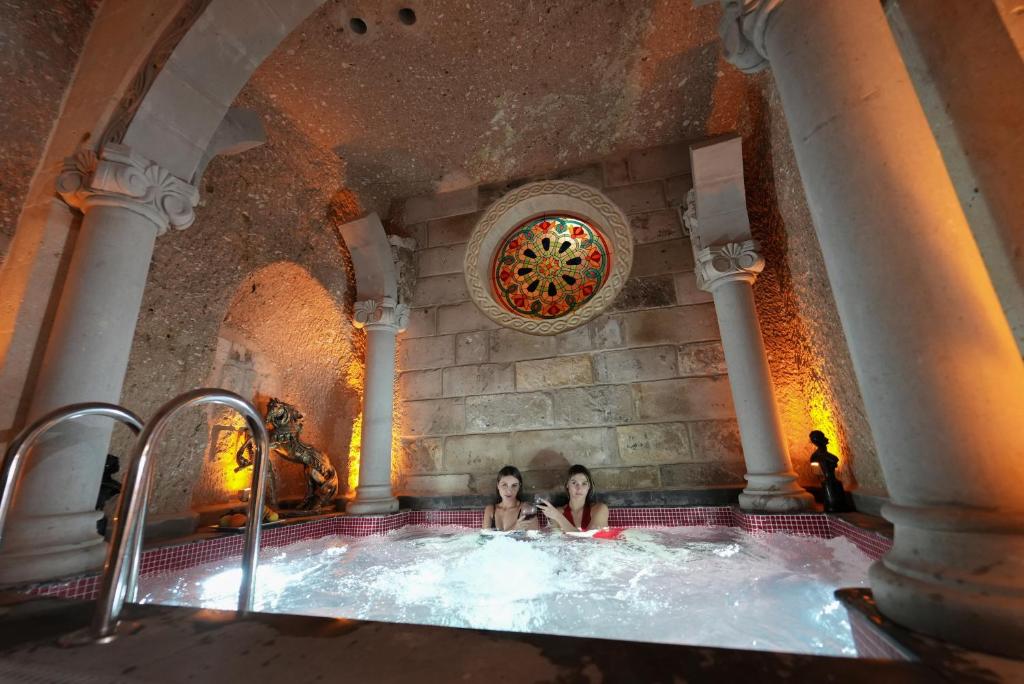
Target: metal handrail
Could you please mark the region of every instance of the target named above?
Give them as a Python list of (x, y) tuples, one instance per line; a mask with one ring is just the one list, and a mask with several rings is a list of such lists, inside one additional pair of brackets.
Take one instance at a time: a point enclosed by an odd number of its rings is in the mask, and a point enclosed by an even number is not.
[(94, 415), (109, 417), (124, 423), (137, 435), (143, 428), (143, 422), (136, 414), (118, 405), (99, 402), (88, 402), (61, 407), (44, 415), (23, 429), (10, 444), (5, 452), (0, 470), (0, 541), (1, 541), (7, 518), (24, 465), (26, 452), (41, 435), (63, 421)]
[(92, 628), (93, 637), (103, 642), (113, 637), (119, 615), (127, 597), (133, 597), (137, 588), (137, 570), (141, 554), (142, 528), (152, 476), (152, 455), (155, 443), (162, 435), (170, 418), (181, 409), (206, 404), (220, 404), (232, 408), (244, 417), (254, 442), (253, 475), (244, 543), (242, 565), (243, 574), (238, 601), (238, 611), (243, 614), (252, 610), (255, 592), (256, 571), (261, 530), (269, 439), (262, 417), (250, 403), (238, 395), (225, 390), (208, 388), (190, 391), (164, 404), (148, 423), (136, 442), (129, 470), (125, 477), (102, 576)]

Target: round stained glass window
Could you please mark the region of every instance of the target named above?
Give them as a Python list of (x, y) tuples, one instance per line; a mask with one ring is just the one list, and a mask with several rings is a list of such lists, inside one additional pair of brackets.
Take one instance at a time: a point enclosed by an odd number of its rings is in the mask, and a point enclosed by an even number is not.
[(555, 335), (583, 325), (607, 309), (621, 291), (632, 266), (633, 241), (626, 215), (607, 197), (593, 186), (561, 179), (533, 182), (518, 187), (492, 202), (475, 226), (465, 248), (464, 269), (468, 296), (481, 312), (501, 326), (534, 335)]
[(529, 220), (512, 230), (496, 252), (492, 276), (493, 287), (500, 303), (513, 314), (538, 319), (555, 319), (571, 313), (593, 298), (606, 281), (610, 266), (610, 252), (604, 235), (588, 222), (571, 216), (551, 215)]

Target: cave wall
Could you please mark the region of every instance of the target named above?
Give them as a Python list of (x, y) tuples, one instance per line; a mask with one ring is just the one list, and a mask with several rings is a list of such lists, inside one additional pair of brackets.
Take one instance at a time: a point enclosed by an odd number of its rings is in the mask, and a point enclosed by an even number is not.
[[(244, 91), (235, 104), (261, 112), (269, 142), (237, 156), (214, 158), (199, 184), (201, 199), (193, 227), (158, 238), (121, 401), (146, 417), (172, 396), (196, 387), (219, 386), (238, 392), (264, 410), (271, 396), (294, 405), (305, 415), (303, 439), (328, 454), (339, 473), (343, 493), (347, 485), (348, 454), (359, 406), (364, 336), (350, 325), (354, 289), (347, 254), (335, 228), (336, 218), (332, 203), (342, 185), (339, 159), (310, 142), (255, 89)], [(233, 473), (240, 420), (218, 409), (196, 410), (177, 417), (159, 450), (151, 513), (169, 516), (236, 500), (251, 470)], [(301, 496), (305, 485), (301, 467), (275, 459), (282, 497)], [(123, 440), (114, 444), (115, 454), (127, 448)]]

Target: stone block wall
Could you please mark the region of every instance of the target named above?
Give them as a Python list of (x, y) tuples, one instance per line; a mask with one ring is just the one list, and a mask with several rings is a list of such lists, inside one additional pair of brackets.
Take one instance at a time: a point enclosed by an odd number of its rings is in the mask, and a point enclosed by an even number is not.
[(492, 492), (496, 470), (508, 463), (523, 469), (528, 489), (552, 490), (559, 487), (568, 464), (581, 463), (592, 469), (598, 489), (673, 489), (742, 484), (744, 465), (711, 295), (696, 289), (691, 248), (677, 212), (691, 184), (685, 143), (630, 153), (556, 176), (600, 188), (629, 215), (635, 242), (634, 265), (628, 283), (608, 311), (582, 327), (554, 336), (533, 336), (497, 326), (469, 301), (463, 275), (463, 256), (470, 233), (488, 205), (509, 190), (534, 178), (410, 200), (405, 205), (406, 228), (417, 240), (418, 274), (409, 326), (399, 339), (398, 423), (402, 446), (396, 460), (396, 489), (403, 495), (442, 495)]

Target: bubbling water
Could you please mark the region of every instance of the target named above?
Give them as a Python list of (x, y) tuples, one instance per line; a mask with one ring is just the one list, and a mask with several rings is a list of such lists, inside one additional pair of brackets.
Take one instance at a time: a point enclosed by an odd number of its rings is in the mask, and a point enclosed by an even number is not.
[[(397, 622), (829, 655), (857, 656), (846, 614), (831, 593), (838, 587), (865, 586), (870, 559), (845, 538), (824, 539), (775, 533), (752, 536), (732, 527), (686, 527), (625, 530), (617, 539), (587, 539), (552, 533), (483, 534), (463, 528), (410, 526), (384, 536), (323, 538), (261, 552), (256, 607), (262, 611)], [(236, 559), (205, 564), (176, 574), (142, 578), (141, 602), (234, 609), (241, 575)]]

